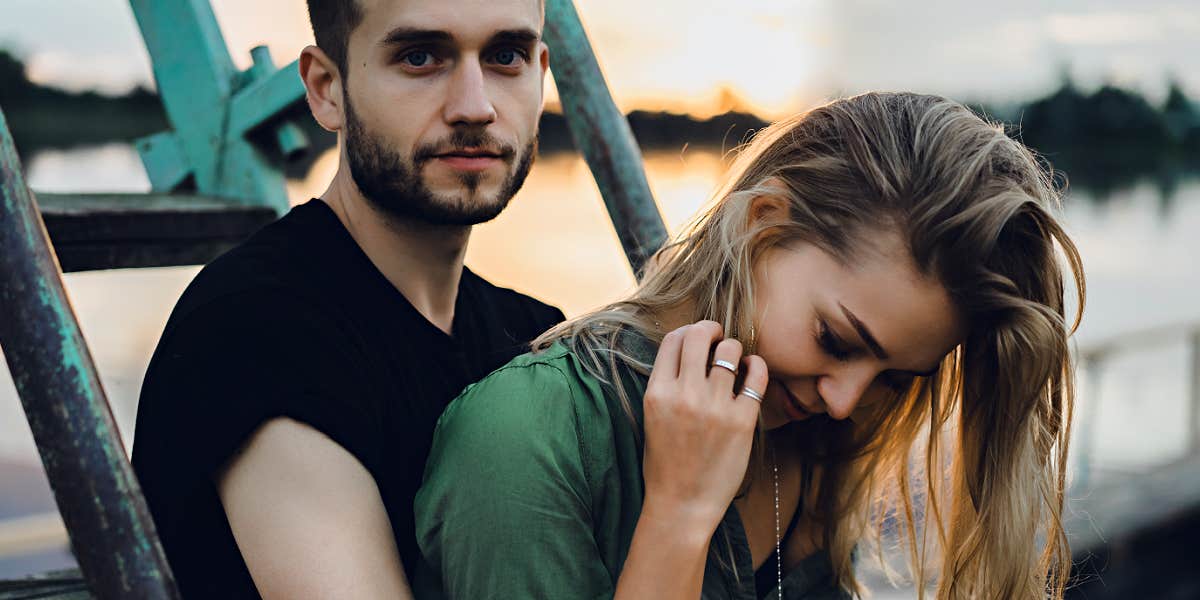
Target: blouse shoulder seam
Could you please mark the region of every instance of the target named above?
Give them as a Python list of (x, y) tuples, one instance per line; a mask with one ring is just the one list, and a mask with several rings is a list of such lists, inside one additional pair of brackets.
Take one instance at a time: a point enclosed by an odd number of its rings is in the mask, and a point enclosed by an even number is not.
[(584, 443), (578, 407), (578, 399), (570, 382), (570, 376), (561, 366), (551, 363), (549, 359), (542, 359), (523, 364), (510, 364), (500, 368), (497, 372), (512, 369), (529, 369), (539, 367), (544, 367), (552, 370), (557, 373), (569, 396), (576, 446), (577, 457), (587, 490), (589, 517), (591, 519), (591, 500), (595, 487), (592, 475), (584, 458)]

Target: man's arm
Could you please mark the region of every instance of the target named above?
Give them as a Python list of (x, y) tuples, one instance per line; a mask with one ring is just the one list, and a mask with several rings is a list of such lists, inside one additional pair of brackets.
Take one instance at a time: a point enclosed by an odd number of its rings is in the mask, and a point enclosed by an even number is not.
[(413, 598), (394, 541), (391, 525), (374, 479), (352, 454), (316, 429), (292, 419), (276, 418), (265, 423), (217, 476), (219, 495), (238, 546), (260, 594), (267, 600), (282, 598)]

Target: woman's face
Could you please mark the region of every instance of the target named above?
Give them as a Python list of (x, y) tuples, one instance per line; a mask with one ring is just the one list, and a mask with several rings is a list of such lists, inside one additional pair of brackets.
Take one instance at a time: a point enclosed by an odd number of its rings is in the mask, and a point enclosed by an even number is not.
[(931, 373), (966, 334), (944, 286), (917, 273), (906, 248), (895, 234), (881, 232), (870, 237), (875, 242), (847, 265), (815, 246), (803, 243), (777, 247), (764, 252), (755, 265), (757, 354), (765, 360), (771, 374), (762, 409), (764, 428), (772, 429), (822, 413), (840, 420), (892, 396), (895, 389), (905, 389), (915, 376)]

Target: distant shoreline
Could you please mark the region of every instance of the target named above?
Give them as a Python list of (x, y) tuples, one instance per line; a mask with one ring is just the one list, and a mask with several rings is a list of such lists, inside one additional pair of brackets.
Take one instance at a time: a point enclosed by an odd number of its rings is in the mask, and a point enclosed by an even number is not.
[[(984, 104), (967, 104), (989, 119), (1005, 118), (1007, 131), (1046, 157), (1058, 171), (1068, 174), (1072, 183), (1104, 194), (1147, 176), (1170, 180), (1200, 170), (1200, 108), (1174, 83), (1164, 104), (1155, 108), (1138, 93), (1107, 85), (1085, 94), (1068, 79), (1059, 88), (1047, 96), (1004, 110)], [(92, 92), (74, 93), (30, 82), (22, 62), (0, 49), (0, 106), (5, 112), (19, 152), (26, 159), (43, 150), (131, 141), (170, 128), (156, 93), (140, 88), (119, 97)], [(752, 113), (733, 111), (703, 119), (680, 113), (639, 111), (626, 114), (631, 128), (643, 151), (699, 146), (732, 149), (749, 139), (757, 131), (768, 125), (768, 121)], [(545, 112), (540, 124), (539, 145), (544, 154), (575, 150), (565, 119), (561, 113)], [(312, 148), (305, 159), (286, 168), (290, 176), (302, 176), (322, 150), (336, 144), (336, 138), (309, 118), (297, 119), (309, 135)]]

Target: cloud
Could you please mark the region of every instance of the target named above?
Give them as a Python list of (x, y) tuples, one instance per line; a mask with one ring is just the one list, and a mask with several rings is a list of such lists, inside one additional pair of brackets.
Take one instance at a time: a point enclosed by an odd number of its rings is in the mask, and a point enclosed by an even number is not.
[(1166, 27), (1159, 14), (1153, 13), (1114, 12), (1067, 14), (1055, 14), (1044, 18), (1049, 35), (1057, 42), (1076, 45), (1103, 45), (1123, 44), (1152, 41), (1161, 37), (1165, 32)]
[[(647, 0), (575, 0), (614, 95), (622, 109), (674, 107), (702, 111), (712, 105), (722, 84), (731, 87), (751, 105), (768, 113), (789, 112), (827, 94), (887, 88), (922, 90), (963, 98), (1023, 99), (1055, 86), (1062, 65), (1068, 65), (1083, 86), (1114, 80), (1160, 95), (1167, 71), (1179, 78), (1189, 91), (1200, 94), (1200, 11), (1188, 3), (1171, 0), (1058, 0), (1049, 8), (1043, 0), (1012, 0), (1002, 6), (944, 0), (898, 3), (881, 0), (744, 0), (738, 3), (697, 3), (693, 0), (653, 0), (655, 10), (646, 10)], [(127, 1), (119, 0), (6, 0), (5, 20), (0, 20), (0, 39), (30, 57), (38, 80), (77, 89), (95, 87), (115, 92), (151, 82), (151, 69)], [(291, 61), (311, 37), (302, 0), (211, 0), (234, 62), (243, 68), (249, 65), (249, 48), (265, 42), (279, 65)]]

